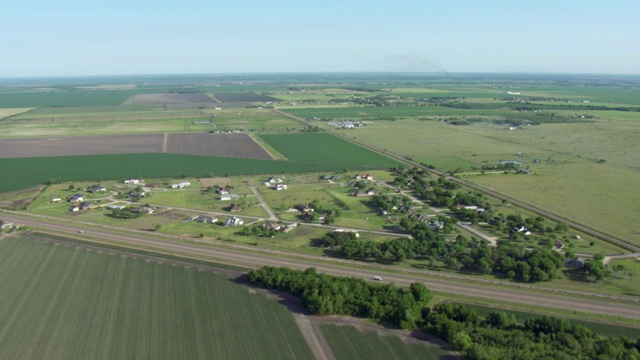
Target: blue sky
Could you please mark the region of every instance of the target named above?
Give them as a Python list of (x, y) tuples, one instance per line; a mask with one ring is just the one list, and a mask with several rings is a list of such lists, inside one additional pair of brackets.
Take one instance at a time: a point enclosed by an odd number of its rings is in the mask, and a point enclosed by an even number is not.
[(640, 74), (640, 20), (640, 0), (593, 1), (520, 1), (429, 1), (320, 1), (316, 3), (296, 1), (211, 1), (190, 0), (182, 1), (106, 1), (98, 5), (83, 1), (24, 1), (13, 4), (0, 0), (0, 77), (191, 73), (206, 73), (402, 71), (421, 72), (504, 72)]

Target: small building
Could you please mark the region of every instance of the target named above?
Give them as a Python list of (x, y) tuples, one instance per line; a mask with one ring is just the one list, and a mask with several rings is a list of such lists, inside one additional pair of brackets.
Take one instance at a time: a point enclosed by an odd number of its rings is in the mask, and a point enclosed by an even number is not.
[(434, 231), (438, 231), (444, 229), (445, 224), (443, 221), (437, 220), (436, 221), (432, 221), (428, 224), (430, 229)]
[(218, 189), (217, 193), (220, 195), (226, 195), (230, 194), (230, 191), (226, 188), (222, 188)]
[(274, 222), (264, 222), (262, 225), (263, 228), (269, 230), (279, 231), (282, 226)]
[(125, 208), (126, 206), (127, 205), (114, 204), (110, 204), (105, 207), (109, 210), (121, 210)]
[(228, 207), (228, 211), (233, 212), (237, 212), (241, 211), (241, 207), (237, 204), (234, 203)]
[(80, 204), (80, 210), (87, 210), (93, 208), (93, 206), (91, 202), (86, 201), (81, 203)]
[(227, 194), (225, 195), (221, 195), (220, 198), (221, 201), (228, 201), (236, 199), (240, 198), (239, 197), (239, 195), (235, 194)]
[(196, 216), (194, 220), (198, 222), (212, 224), (218, 221), (218, 219), (214, 217), (210, 216)]
[(75, 193), (77, 194), (72, 195), (67, 198), (67, 201), (72, 202), (80, 202), (85, 200), (85, 198), (83, 194)]
[(57, 203), (61, 202), (61, 198), (52, 198), (51, 201), (53, 203)]
[(576, 257), (572, 259), (569, 259), (565, 262), (564, 266), (568, 268), (580, 269), (584, 267), (586, 263), (586, 259), (582, 257)]
[(239, 226), (243, 225), (243, 220), (240, 218), (233, 216), (235, 217), (228, 217), (225, 221), (225, 226), (230, 226), (232, 227)]
[(123, 183), (126, 184), (136, 184), (143, 183), (144, 181), (140, 179), (130, 179), (126, 180), (123, 180)]
[(287, 185), (285, 184), (276, 184), (275, 189), (275, 190), (279, 191), (281, 190), (285, 190), (287, 189)]
[(173, 184), (172, 183), (171, 188), (176, 189), (176, 188), (181, 189), (191, 186), (191, 183), (189, 182), (179, 182), (181, 183)]
[(87, 189), (86, 191), (90, 193), (101, 192), (102, 192), (106, 191), (106, 187), (103, 185), (96, 185)]

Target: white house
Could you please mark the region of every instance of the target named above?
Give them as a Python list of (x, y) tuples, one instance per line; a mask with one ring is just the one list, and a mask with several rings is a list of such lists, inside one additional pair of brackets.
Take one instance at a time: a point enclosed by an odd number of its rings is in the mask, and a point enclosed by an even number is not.
[(183, 189), (183, 188), (191, 186), (191, 183), (189, 182), (181, 182), (177, 184), (173, 184), (172, 183), (171, 188), (176, 189), (176, 188)]
[(225, 226), (233, 226), (231, 227), (239, 226), (243, 225), (243, 220), (240, 218), (233, 216), (235, 217), (230, 217), (225, 220)]

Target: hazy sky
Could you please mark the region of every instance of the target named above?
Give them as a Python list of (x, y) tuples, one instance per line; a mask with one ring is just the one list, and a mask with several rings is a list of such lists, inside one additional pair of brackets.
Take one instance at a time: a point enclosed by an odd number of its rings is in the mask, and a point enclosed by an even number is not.
[(185, 0), (181, 1), (113, 0), (99, 2), (70, 0), (14, 1), (0, 0), (0, 77), (186, 73), (408, 71), (415, 72), (523, 72), (640, 74), (640, 0), (611, 0), (465, 1), (398, 0), (394, 1), (319, 1)]

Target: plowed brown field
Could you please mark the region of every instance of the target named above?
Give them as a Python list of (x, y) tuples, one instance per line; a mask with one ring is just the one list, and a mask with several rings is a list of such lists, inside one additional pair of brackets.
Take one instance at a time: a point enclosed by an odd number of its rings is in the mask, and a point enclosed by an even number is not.
[[(16, 139), (0, 139), (0, 158), (42, 157), (56, 156), (92, 155), (136, 153), (154, 153), (163, 152), (164, 134), (146, 134), (144, 135), (89, 136)], [(268, 153), (249, 136), (244, 134), (178, 133), (176, 134), (168, 134), (165, 152), (170, 153), (212, 156), (260, 159), (273, 159)]]
[(170, 134), (168, 139), (167, 152), (172, 153), (215, 156), (260, 159), (273, 159), (270, 155), (247, 134), (219, 134), (197, 133), (178, 133), (174, 134)]
[(143, 153), (162, 152), (163, 134), (146, 134), (144, 135), (104, 136), (53, 137), (48, 138), (6, 139), (0, 139), (0, 158), (38, 157), (51, 156), (91, 155), (110, 154)]
[(176, 103), (199, 104), (211, 104), (216, 103), (216, 101), (204, 93), (163, 93), (159, 94), (136, 94), (130, 103), (134, 105), (152, 105)]

